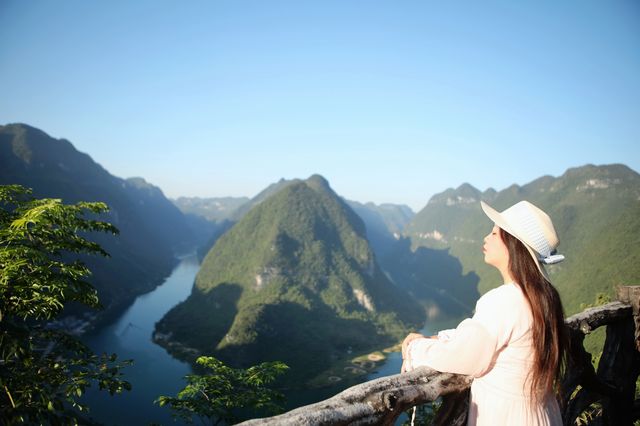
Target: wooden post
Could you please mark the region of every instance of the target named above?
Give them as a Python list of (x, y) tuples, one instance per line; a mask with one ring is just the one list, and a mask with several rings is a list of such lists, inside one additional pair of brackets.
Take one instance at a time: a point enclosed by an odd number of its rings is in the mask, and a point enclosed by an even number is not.
[(602, 356), (598, 368), (598, 376), (602, 381), (612, 385), (616, 390), (602, 399), (603, 409), (603, 417), (606, 425), (632, 425), (634, 420), (633, 410), (634, 404), (636, 379), (640, 373), (640, 286), (618, 286), (617, 291), (617, 298), (621, 302), (631, 305), (633, 314), (631, 319), (622, 319), (608, 325), (605, 343)]
[(437, 412), (431, 426), (463, 426), (467, 424), (467, 420), (470, 400), (470, 386), (469, 388), (451, 393), (442, 397), (442, 404)]
[(602, 355), (598, 367), (597, 376), (600, 381), (611, 386), (612, 390), (603, 395), (602, 403), (604, 420), (606, 425), (633, 425), (633, 409), (635, 393), (635, 383), (640, 371), (640, 353), (636, 350), (633, 339), (635, 327), (632, 318), (626, 318), (607, 325), (605, 342)]
[(622, 302), (631, 305), (633, 310), (633, 315), (635, 327), (635, 345), (637, 350), (640, 351), (640, 286), (617, 286), (617, 299)]

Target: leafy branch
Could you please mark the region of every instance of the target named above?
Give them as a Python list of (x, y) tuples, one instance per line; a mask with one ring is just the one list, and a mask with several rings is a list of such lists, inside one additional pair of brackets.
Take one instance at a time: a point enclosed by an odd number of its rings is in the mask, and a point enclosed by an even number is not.
[(132, 361), (117, 362), (117, 355), (96, 355), (80, 341), (66, 332), (49, 327), (50, 321), (57, 318), (69, 302), (76, 302), (95, 308), (100, 306), (96, 290), (86, 280), (91, 271), (79, 260), (69, 260), (73, 254), (109, 255), (97, 244), (84, 236), (95, 231), (117, 234), (118, 230), (109, 223), (86, 218), (87, 213), (94, 216), (108, 211), (106, 204), (82, 202), (67, 206), (58, 199), (32, 199), (30, 190), (18, 185), (0, 186), (0, 366), (0, 423), (77, 424), (89, 408), (78, 401), (92, 383), (113, 395), (132, 388), (122, 377), (121, 369)]

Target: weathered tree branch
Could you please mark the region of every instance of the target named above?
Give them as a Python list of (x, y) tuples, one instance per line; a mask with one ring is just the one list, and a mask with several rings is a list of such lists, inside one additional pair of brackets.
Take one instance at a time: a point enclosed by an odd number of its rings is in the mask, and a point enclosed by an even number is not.
[(601, 326), (621, 319), (630, 317), (632, 313), (632, 307), (628, 304), (617, 301), (605, 305), (589, 308), (566, 319), (565, 322), (570, 329), (580, 331), (584, 334), (588, 334), (592, 331)]
[(403, 411), (413, 406), (433, 401), (440, 397), (451, 393), (465, 391), (470, 385), (472, 377), (447, 373), (441, 373), (426, 367), (421, 367), (411, 372), (380, 378), (351, 387), (327, 400), (299, 408), (278, 416), (262, 419), (254, 419), (241, 424), (246, 426), (257, 425), (360, 425), (366, 424), (391, 425)]

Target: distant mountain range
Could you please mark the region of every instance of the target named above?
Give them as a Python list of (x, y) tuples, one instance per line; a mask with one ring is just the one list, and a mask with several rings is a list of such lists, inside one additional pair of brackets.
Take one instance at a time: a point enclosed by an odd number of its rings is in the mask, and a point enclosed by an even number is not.
[(347, 204), (360, 216), (365, 223), (367, 231), (367, 236), (376, 255), (380, 258), (384, 257), (394, 246), (396, 241), (400, 236), (405, 226), (409, 223), (415, 214), (408, 206), (392, 204), (387, 203), (379, 205), (370, 202), (365, 204), (354, 201), (346, 200)]
[[(581, 305), (592, 303), (599, 292), (613, 295), (615, 285), (632, 283), (639, 277), (637, 241), (639, 182), (639, 174), (623, 165), (588, 165), (570, 169), (560, 177), (544, 176), (524, 186), (513, 185), (499, 192), (491, 188), (482, 192), (467, 182), (456, 189), (451, 188), (433, 196), (419, 213), (414, 215), (407, 206), (366, 204), (344, 200), (366, 223), (367, 237), (381, 267), (396, 284), (408, 290), (436, 313), (444, 311), (460, 314), (471, 311), (478, 296), (499, 284), (498, 274), (483, 262), (481, 251), (482, 239), (492, 225), (478, 207), (481, 199), (500, 210), (526, 198), (550, 213), (561, 238), (560, 250), (568, 253), (566, 262), (549, 267), (552, 279), (562, 294), (567, 311), (572, 313), (581, 310)], [(271, 185), (250, 201), (242, 205), (232, 216), (236, 220), (280, 189), (297, 180), (283, 180)], [(605, 240), (597, 245), (593, 239)]]
[(200, 216), (212, 222), (219, 222), (231, 219), (236, 210), (251, 200), (247, 197), (213, 197), (209, 198), (193, 197), (180, 197), (171, 201), (185, 214), (191, 214)]
[(160, 189), (139, 178), (122, 179), (114, 176), (63, 139), (54, 139), (42, 131), (23, 124), (0, 125), (0, 184), (20, 184), (34, 189), (34, 196), (62, 198), (64, 202), (104, 201), (112, 210), (102, 218), (119, 227), (120, 236), (95, 235), (95, 239), (113, 256), (109, 259), (84, 258), (94, 273), (91, 278), (106, 309), (106, 317), (131, 303), (135, 297), (156, 287), (176, 263), (175, 254), (198, 245), (204, 246), (202, 266), (190, 297), (167, 314), (157, 325), (155, 338), (176, 355), (191, 360), (197, 353), (213, 353), (237, 366), (272, 359), (284, 360), (297, 370), (291, 377), (301, 383), (352, 351), (368, 350), (395, 341), (411, 327), (416, 327), (423, 321), (425, 309), (429, 316), (470, 314), (479, 296), (502, 282), (497, 271), (483, 263), (482, 240), (492, 226), (479, 207), (482, 199), (500, 211), (525, 198), (550, 213), (560, 237), (559, 251), (567, 256), (565, 262), (548, 267), (552, 281), (559, 290), (568, 315), (581, 310), (581, 305), (592, 303), (599, 293), (613, 295), (615, 285), (634, 285), (640, 278), (640, 174), (621, 164), (570, 168), (560, 177), (544, 176), (523, 186), (513, 185), (503, 190), (480, 191), (468, 183), (433, 196), (417, 215), (406, 206), (364, 204), (340, 198), (322, 176), (278, 181), (253, 198), (167, 199)]
[[(300, 179), (287, 180), (282, 179), (270, 185), (254, 197), (250, 199), (245, 197), (220, 197), (216, 198), (182, 197), (172, 201), (187, 217), (190, 224), (194, 224), (194, 231), (204, 226), (214, 230), (213, 232), (208, 232), (212, 237), (204, 247), (208, 249), (213, 246), (218, 237), (239, 220), (255, 206), (259, 204), (267, 198), (290, 184), (301, 182)], [(379, 205), (369, 202), (365, 204), (343, 199), (361, 218), (366, 224), (367, 238), (370, 242), (374, 251), (378, 257), (383, 256), (388, 252), (404, 227), (415, 214), (408, 206), (387, 203)], [(203, 218), (207, 220), (208, 224), (200, 223)], [(206, 251), (201, 257), (205, 257)]]
[(110, 208), (110, 212), (100, 218), (114, 224), (120, 231), (118, 237), (96, 234), (90, 238), (101, 244), (112, 257), (108, 259), (89, 257), (83, 258), (93, 272), (90, 280), (98, 290), (101, 303), (107, 308), (102, 313), (108, 315), (130, 304), (138, 295), (149, 291), (162, 282), (176, 263), (175, 254), (193, 246), (195, 238), (188, 226), (182, 213), (163, 195), (161, 190), (141, 178), (123, 179), (113, 176), (87, 155), (76, 150), (68, 140), (55, 139), (38, 129), (22, 124), (0, 125), (0, 184), (19, 184), (33, 189), (34, 197), (61, 198), (66, 204), (81, 201), (104, 201)]
[(251, 200), (246, 197), (227, 197), (211, 198), (189, 197), (180, 197), (172, 201), (184, 215), (187, 223), (192, 232), (197, 237), (198, 251), (198, 256), (201, 261), (218, 238), (232, 226), (237, 220), (234, 215), (236, 211)]
[(525, 198), (543, 209), (551, 216), (560, 240), (559, 252), (566, 255), (566, 261), (548, 267), (551, 279), (561, 294), (566, 311), (571, 314), (581, 310), (580, 305), (592, 303), (599, 292), (613, 296), (615, 285), (635, 285), (640, 278), (640, 175), (626, 166), (616, 164), (600, 166), (590, 165), (569, 169), (560, 177), (544, 176), (523, 186), (513, 185), (499, 192), (491, 188), (483, 192), (466, 183), (455, 189), (449, 189), (431, 198), (428, 203), (405, 228), (404, 235), (411, 240), (413, 250), (423, 247), (433, 251), (439, 251), (459, 259), (464, 271), (477, 275), (477, 285), (481, 294), (501, 283), (498, 273), (484, 263), (481, 248), (483, 238), (493, 225), (480, 209), (479, 201), (483, 200), (498, 210), (502, 210)]
[(291, 380), (299, 383), (330, 367), (332, 360), (343, 358), (351, 351), (368, 350), (394, 343), (412, 326), (418, 328), (424, 319), (422, 308), (400, 288), (392, 284), (380, 269), (367, 239), (364, 223), (342, 199), (335, 194), (323, 177), (315, 175), (306, 180), (291, 182), (256, 204), (228, 231), (219, 239), (203, 261), (190, 297), (170, 311), (157, 325), (156, 340), (179, 356), (190, 358), (196, 353), (212, 353), (237, 365), (247, 365), (264, 360), (281, 360), (292, 366)]

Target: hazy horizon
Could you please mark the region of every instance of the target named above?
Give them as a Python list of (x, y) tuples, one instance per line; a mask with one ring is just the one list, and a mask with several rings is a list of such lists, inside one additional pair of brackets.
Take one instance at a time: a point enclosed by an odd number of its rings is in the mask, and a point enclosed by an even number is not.
[[(361, 200), (348, 198), (339, 193), (336, 194), (350, 201), (354, 201), (363, 204), (373, 203), (377, 206), (388, 204), (408, 206), (415, 214), (424, 208), (432, 197), (441, 193), (449, 189), (456, 189), (465, 184), (469, 184), (483, 193), (491, 189), (500, 192), (513, 185), (524, 186), (544, 176), (551, 176), (554, 178), (558, 178), (564, 174), (568, 169), (583, 167), (588, 165), (599, 166), (608, 166), (617, 164), (621, 164), (629, 168), (638, 174), (638, 171), (623, 163), (597, 164), (588, 163), (588, 164), (577, 165), (573, 167), (570, 167), (559, 175), (541, 175), (529, 181), (521, 183), (514, 182), (503, 187), (498, 188), (494, 187), (480, 188), (476, 186), (473, 182), (463, 182), (454, 187), (452, 186), (445, 187), (431, 195), (425, 200), (423, 204), (416, 208), (406, 203), (395, 203), (384, 201), (378, 202), (374, 202), (370, 200)], [(267, 183), (264, 187), (254, 194), (248, 195), (235, 195), (209, 196), (197, 196), (199, 195), (190, 196), (178, 195), (174, 197), (169, 196), (165, 193), (166, 197), (172, 200), (176, 200), (180, 198), (218, 199), (223, 198), (246, 198), (250, 200), (256, 196), (270, 185), (277, 183), (280, 179)], [(305, 180), (312, 175), (301, 177), (294, 177), (287, 179), (281, 178), (287, 180), (300, 179)], [(333, 183), (329, 179), (328, 181), (331, 187), (335, 190)], [(129, 178), (145, 178), (141, 176), (133, 176)], [(145, 179), (150, 184), (155, 184)], [(316, 174), (322, 175), (319, 173), (311, 173)]]
[[(116, 177), (124, 179), (133, 179), (142, 178), (148, 183), (153, 185), (159, 188), (168, 199), (175, 200), (182, 198), (216, 199), (229, 198), (247, 198), (249, 201), (271, 185), (276, 183), (282, 179), (288, 180), (292, 180), (296, 179), (305, 180), (314, 174), (323, 175), (319, 173), (313, 173), (308, 176), (300, 176), (288, 178), (283, 177), (275, 181), (267, 183), (260, 189), (256, 193), (248, 195), (238, 195), (232, 194), (217, 196), (201, 196), (197, 195), (187, 196), (178, 194), (177, 196), (170, 196), (160, 187), (155, 183), (147, 179), (143, 176), (118, 176), (113, 174), (109, 169), (105, 167), (93, 158), (90, 153), (83, 152), (91, 157), (99, 165)], [(515, 184), (521, 187), (526, 185), (539, 178), (545, 175), (534, 177), (531, 181), (520, 183), (514, 182), (504, 187), (498, 188), (494, 187), (480, 188), (476, 186), (473, 182), (462, 182), (460, 185), (444, 187), (430, 196), (424, 202), (420, 207), (416, 208), (405, 203), (394, 203), (386, 201), (376, 202), (368, 200), (361, 200), (348, 198), (339, 193), (336, 194), (346, 199), (364, 204), (372, 203), (378, 206), (388, 204), (408, 206), (414, 213), (417, 213), (425, 207), (432, 196), (439, 194), (449, 189), (456, 189), (461, 185), (468, 184), (482, 192), (492, 189), (499, 192)], [(616, 164), (621, 164), (629, 168), (638, 174), (638, 171), (623, 163), (597, 164), (590, 163), (588, 164), (578, 165), (570, 167), (559, 175), (551, 177), (558, 178), (568, 170), (572, 168), (584, 167), (588, 165), (601, 166), (608, 166)], [(8, 123), (0, 125), (23, 124), (29, 125), (26, 123)], [(331, 187), (335, 189), (332, 182), (328, 180)], [(59, 140), (65, 138), (55, 138)]]

